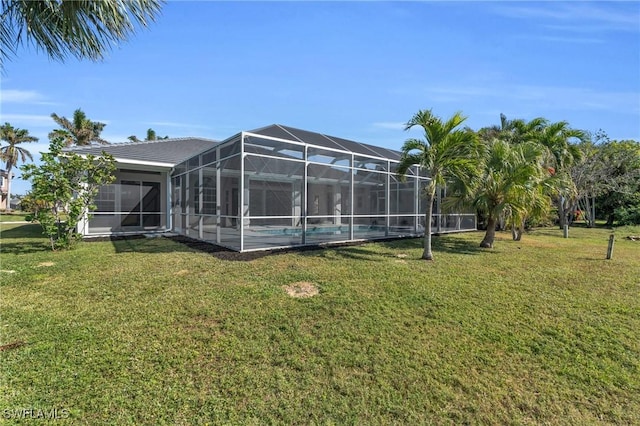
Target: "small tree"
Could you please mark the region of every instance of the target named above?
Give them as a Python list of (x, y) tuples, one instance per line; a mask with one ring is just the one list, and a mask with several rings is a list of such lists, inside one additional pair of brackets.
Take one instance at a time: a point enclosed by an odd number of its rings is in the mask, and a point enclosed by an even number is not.
[(112, 156), (104, 152), (99, 156), (88, 155), (84, 157), (71, 152), (64, 152), (65, 138), (57, 136), (51, 139), (49, 152), (42, 155), (40, 166), (29, 164), (22, 166), (23, 178), (31, 181), (32, 190), (28, 195), (32, 201), (33, 219), (38, 221), (42, 226), (44, 234), (49, 238), (52, 250), (71, 247), (73, 243), (81, 238), (76, 228), (79, 222), (94, 208), (93, 201), (98, 191), (100, 186), (111, 183), (114, 179), (115, 163)]

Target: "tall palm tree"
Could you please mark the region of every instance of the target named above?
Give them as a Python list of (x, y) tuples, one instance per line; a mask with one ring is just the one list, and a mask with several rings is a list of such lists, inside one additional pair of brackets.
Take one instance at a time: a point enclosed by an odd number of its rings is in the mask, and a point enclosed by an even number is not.
[(413, 138), (406, 140), (402, 148), (402, 156), (396, 173), (402, 178), (411, 166), (417, 165), (424, 169), (430, 178), (429, 182), (424, 191), (426, 198), (427, 210), (425, 214), (425, 228), (423, 259), (428, 260), (433, 260), (433, 255), (431, 247), (431, 239), (433, 204), (437, 187), (446, 185), (450, 180), (457, 180), (461, 182), (469, 182), (476, 168), (479, 145), (476, 133), (467, 129), (458, 128), (467, 119), (459, 111), (445, 121), (433, 114), (431, 110), (420, 110), (406, 123), (405, 131), (417, 126), (422, 128), (424, 132), (424, 139)]
[(0, 0), (2, 20), (0, 26), (0, 63), (16, 54), (21, 44), (32, 44), (39, 50), (44, 50), (51, 59), (62, 60), (70, 55), (81, 59), (102, 60), (108, 50), (124, 41), (134, 33), (137, 27), (146, 27), (159, 15), (163, 0), (130, 0), (73, 1), (45, 0), (34, 1), (24, 0)]
[[(17, 145), (26, 142), (34, 142), (39, 141), (37, 137), (30, 136), (28, 130), (15, 128), (8, 123), (0, 126), (0, 139), (8, 145), (0, 147), (0, 158), (4, 161), (7, 174), (7, 201), (10, 199), (11, 181), (11, 171), (20, 159), (24, 163), (28, 159), (33, 160), (32, 154), (27, 150)], [(6, 203), (9, 209), (9, 202)]]
[(101, 144), (109, 144), (109, 142), (101, 138), (100, 134), (105, 127), (104, 123), (90, 121), (81, 109), (74, 110), (72, 122), (65, 117), (61, 117), (54, 113), (51, 116), (53, 119), (62, 129), (56, 129), (49, 134), (50, 138), (55, 137), (63, 137), (67, 146), (74, 144), (79, 146), (90, 145), (94, 142)]

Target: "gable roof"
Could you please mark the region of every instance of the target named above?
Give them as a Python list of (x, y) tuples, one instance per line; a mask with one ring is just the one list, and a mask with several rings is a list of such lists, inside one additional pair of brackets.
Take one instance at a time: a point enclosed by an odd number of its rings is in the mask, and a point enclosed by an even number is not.
[(101, 155), (102, 151), (109, 153), (119, 162), (129, 163), (152, 164), (171, 167), (215, 145), (219, 142), (209, 139), (188, 137), (186, 138), (176, 138), (148, 141), (122, 143), (107, 145), (75, 146), (63, 149), (78, 154), (95, 155)]
[(341, 138), (295, 128), (278, 124), (275, 124), (249, 131), (251, 133), (267, 136), (275, 137), (288, 140), (292, 140), (334, 149), (351, 152), (358, 154), (383, 158), (399, 161), (401, 157), (401, 152), (385, 148)]

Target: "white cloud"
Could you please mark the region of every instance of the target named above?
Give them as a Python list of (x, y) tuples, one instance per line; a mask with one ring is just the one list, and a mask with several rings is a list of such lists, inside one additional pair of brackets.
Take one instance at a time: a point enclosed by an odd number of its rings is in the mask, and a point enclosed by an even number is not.
[(556, 43), (569, 43), (592, 44), (600, 44), (606, 42), (602, 39), (589, 37), (581, 37), (559, 36), (533, 35), (529, 36), (519, 36), (519, 38), (525, 39), (545, 41)]
[(517, 101), (524, 107), (537, 106), (547, 108), (573, 110), (594, 110), (623, 111), (627, 113), (638, 113), (640, 109), (640, 92), (601, 91), (589, 88), (579, 87), (520, 85), (510, 85), (498, 84), (483, 87), (458, 85), (450, 87), (428, 87), (424, 89), (425, 95), (431, 99), (440, 102), (463, 103), (480, 98), (499, 99), (502, 103), (506, 100)]
[(615, 7), (607, 5), (583, 2), (559, 3), (546, 2), (539, 7), (517, 6), (502, 6), (494, 9), (495, 13), (512, 18), (545, 20), (550, 22), (558, 29), (588, 31), (625, 31), (640, 32), (638, 8), (631, 1), (629, 4), (615, 3)]
[(372, 126), (376, 128), (382, 129), (393, 130), (404, 130), (406, 123), (404, 122), (394, 122), (388, 121), (390, 122), (376, 122), (372, 123)]
[(208, 126), (192, 124), (188, 123), (168, 122), (159, 121), (157, 122), (146, 122), (145, 124), (156, 126), (172, 127), (179, 128), (197, 128), (204, 129), (208, 128)]
[(52, 118), (48, 115), (17, 114), (2, 114), (0, 118), (3, 122), (9, 122), (16, 127), (54, 127), (55, 123)]
[(7, 89), (5, 90), (0, 90), (0, 100), (4, 103), (19, 103), (26, 104), (49, 105), (57, 105), (57, 103), (47, 101), (45, 97), (40, 93), (36, 91), (32, 90), (25, 90)]

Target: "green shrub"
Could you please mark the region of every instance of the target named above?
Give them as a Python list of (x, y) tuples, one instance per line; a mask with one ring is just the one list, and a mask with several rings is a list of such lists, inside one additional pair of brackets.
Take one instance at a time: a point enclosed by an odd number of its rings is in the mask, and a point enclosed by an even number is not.
[(619, 226), (628, 225), (640, 225), (640, 206), (630, 206), (618, 208), (614, 212), (614, 217), (616, 221)]

